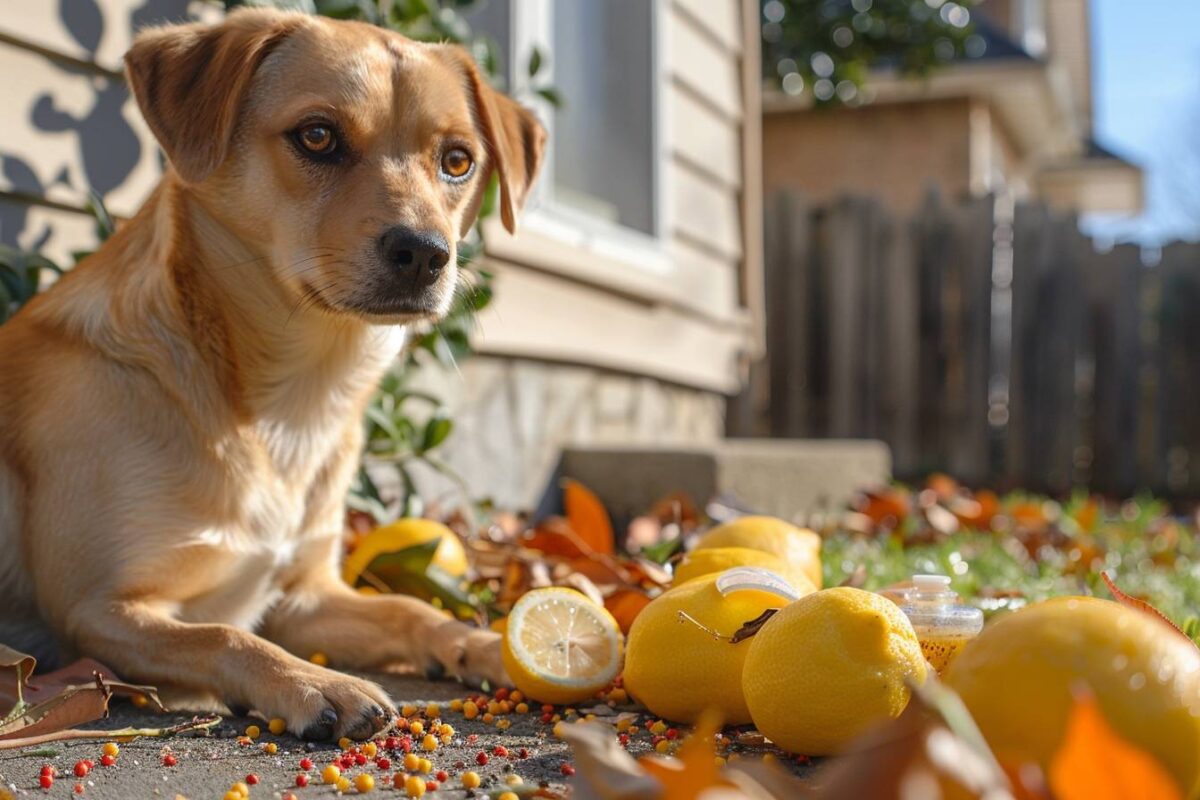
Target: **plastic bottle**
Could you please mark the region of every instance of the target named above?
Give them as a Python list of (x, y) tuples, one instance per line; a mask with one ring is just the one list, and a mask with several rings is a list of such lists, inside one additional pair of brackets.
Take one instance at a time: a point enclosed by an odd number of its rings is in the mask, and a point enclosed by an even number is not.
[(979, 609), (959, 603), (959, 595), (950, 589), (950, 577), (938, 575), (913, 575), (911, 587), (888, 593), (910, 620), (919, 640), (926, 659), (940, 675), (970, 640), (979, 634), (983, 627), (983, 612)]

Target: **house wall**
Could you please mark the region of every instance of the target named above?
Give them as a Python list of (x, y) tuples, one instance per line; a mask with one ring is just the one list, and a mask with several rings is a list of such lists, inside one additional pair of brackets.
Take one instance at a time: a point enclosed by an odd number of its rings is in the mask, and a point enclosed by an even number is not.
[(764, 116), (763, 125), (764, 188), (768, 197), (781, 188), (800, 189), (819, 202), (842, 194), (855, 193), (878, 197), (895, 210), (910, 211), (918, 207), (931, 184), (948, 196), (961, 196), (971, 189), (971, 103), (967, 100), (950, 99), (910, 103), (884, 104), (847, 109), (777, 111)]
[[(653, 264), (617, 263), (579, 238), (558, 238), (528, 230), (515, 240), (489, 227), (489, 268), (496, 272), (497, 300), (481, 319), (478, 344), (485, 356), (462, 365), (461, 371), (427, 377), (440, 385), (458, 417), (460, 431), (449, 447), (450, 462), (501, 503), (528, 503), (561, 445), (571, 443), (714, 441), (723, 431), (721, 396), (739, 389), (743, 361), (761, 324), (759, 178), (757, 8), (756, 0), (654, 0), (660, 4), (662, 56), (657, 91), (665, 112), (659, 153), (665, 225), (661, 258)], [(219, 17), (219, 5), (195, 0), (0, 0), (0, 71), (21, 78), (0, 83), (0, 242), (41, 251), (63, 263), (96, 243), (92, 219), (84, 212), (88, 187), (98, 189), (116, 215), (131, 215), (161, 175), (162, 158), (124, 85), (120, 63), (135, 30), (156, 21)], [(530, 419), (560, 414), (563, 424), (530, 425)]]

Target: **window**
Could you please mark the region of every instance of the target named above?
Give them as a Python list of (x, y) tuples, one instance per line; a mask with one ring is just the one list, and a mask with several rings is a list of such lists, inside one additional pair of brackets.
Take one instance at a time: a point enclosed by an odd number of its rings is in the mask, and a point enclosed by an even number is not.
[[(589, 243), (605, 240), (597, 249), (657, 247), (662, 230), (659, 163), (658, 44), (658, 3), (654, 0), (485, 0), (468, 17), (475, 29), (496, 37), (504, 54), (503, 70), (509, 91), (518, 99), (537, 108), (551, 135), (547, 161), (532, 205), (545, 227), (586, 232)], [(542, 52), (546, 65), (535, 82), (554, 85), (565, 101), (557, 110), (533, 93), (526, 69), (534, 46)]]

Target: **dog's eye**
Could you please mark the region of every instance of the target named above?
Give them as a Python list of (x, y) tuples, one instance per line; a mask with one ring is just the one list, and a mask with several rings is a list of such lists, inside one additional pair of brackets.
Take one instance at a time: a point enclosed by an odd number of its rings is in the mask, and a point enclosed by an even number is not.
[(473, 166), (473, 161), (468, 153), (463, 148), (452, 148), (444, 153), (441, 160), (441, 171), (450, 179), (461, 179), (466, 177)]
[(295, 134), (296, 141), (306, 151), (314, 155), (322, 156), (331, 154), (337, 147), (337, 138), (332, 128), (326, 124), (314, 123), (301, 128)]

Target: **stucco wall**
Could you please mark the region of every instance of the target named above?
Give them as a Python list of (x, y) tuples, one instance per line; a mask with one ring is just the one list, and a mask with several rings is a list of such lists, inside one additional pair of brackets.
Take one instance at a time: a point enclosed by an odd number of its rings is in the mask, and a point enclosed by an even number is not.
[(819, 201), (850, 192), (878, 196), (895, 209), (909, 211), (918, 207), (931, 183), (951, 197), (966, 193), (970, 186), (970, 104), (966, 99), (867, 106), (855, 109), (809, 110), (770, 113), (763, 118), (764, 184), (767, 196), (782, 188), (797, 188)]

